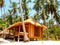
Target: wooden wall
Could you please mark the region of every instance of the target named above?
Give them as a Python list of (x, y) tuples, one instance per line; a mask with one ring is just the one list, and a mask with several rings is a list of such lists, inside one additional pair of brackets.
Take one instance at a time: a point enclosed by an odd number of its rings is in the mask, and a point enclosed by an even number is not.
[(34, 38), (34, 26), (31, 24), (29, 24), (29, 38)]
[(43, 36), (43, 27), (41, 27), (40, 30), (40, 37), (42, 40)]
[(35, 26), (31, 24), (29, 24), (29, 29), (28, 27), (29, 33), (29, 38), (42, 38), (43, 37), (42, 33), (43, 35), (43, 29), (41, 27), (37, 27), (40, 29), (36, 29), (40, 31), (41, 32), (37, 35), (39, 36), (36, 36), (34, 35), (35, 31), (34, 33), (35, 29)]
[[(43, 36), (43, 28), (38, 26), (39, 29), (36, 29), (40, 31), (41, 32), (37, 35), (39, 36), (36, 36), (34, 35), (35, 31), (34, 33), (35, 29), (35, 26), (29, 23), (25, 26), (26, 28), (26, 30), (28, 34), (29, 39), (30, 38), (42, 38)], [(15, 35), (16, 37), (18, 34), (18, 32), (15, 31)], [(17, 29), (19, 29), (18, 26)], [(20, 28), (20, 30), (21, 30), (21, 29)], [(16, 34), (17, 33), (17, 35)]]

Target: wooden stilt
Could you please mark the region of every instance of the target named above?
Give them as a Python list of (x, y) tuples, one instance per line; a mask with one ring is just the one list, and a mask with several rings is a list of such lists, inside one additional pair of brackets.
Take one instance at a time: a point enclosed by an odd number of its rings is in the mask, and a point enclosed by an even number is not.
[(19, 33), (18, 35), (18, 43), (19, 41)]
[(14, 35), (13, 33), (14, 37), (14, 42), (15, 40), (15, 28), (13, 29), (14, 31)]
[(20, 39), (20, 27), (19, 25), (19, 29), (18, 38), (18, 43)]

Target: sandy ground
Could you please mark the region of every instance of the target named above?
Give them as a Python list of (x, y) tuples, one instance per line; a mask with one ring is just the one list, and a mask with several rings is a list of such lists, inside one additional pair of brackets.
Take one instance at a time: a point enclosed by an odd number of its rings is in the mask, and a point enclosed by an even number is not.
[(46, 41), (35, 41), (23, 42), (24, 41), (16, 42), (12, 42), (4, 39), (0, 39), (0, 45), (60, 45), (60, 41), (50, 41), (52, 40)]

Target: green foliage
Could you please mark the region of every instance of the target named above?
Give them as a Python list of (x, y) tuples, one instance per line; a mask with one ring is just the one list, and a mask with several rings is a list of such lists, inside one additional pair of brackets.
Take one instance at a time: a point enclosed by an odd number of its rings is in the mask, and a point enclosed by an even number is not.
[(1, 18), (0, 21), (0, 31), (2, 29), (3, 25), (2, 26), (3, 22)]
[(59, 31), (60, 33), (60, 26), (58, 25), (54, 25), (51, 30), (51, 27), (49, 27), (48, 31), (49, 29), (49, 37), (53, 38), (57, 38), (57, 35), (59, 38), (60, 34)]
[(11, 7), (14, 8), (12, 10), (14, 15), (17, 11), (17, 3), (15, 2), (13, 2)]
[[(22, 0), (22, 4), (23, 2), (22, 7), (24, 14), (24, 18), (25, 20), (29, 18), (29, 11), (28, 4), (27, 6), (27, 0)], [(31, 0), (28, 1), (29, 3)]]
[(42, 9), (40, 3), (41, 3), (40, 0), (37, 0), (35, 3), (33, 10), (34, 8), (38, 14), (39, 10), (41, 10)]

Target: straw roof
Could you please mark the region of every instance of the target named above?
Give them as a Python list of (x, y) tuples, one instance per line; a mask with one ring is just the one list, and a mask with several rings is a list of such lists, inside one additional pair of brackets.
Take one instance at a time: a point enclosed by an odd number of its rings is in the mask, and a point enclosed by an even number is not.
[(18, 22), (14, 23), (14, 24), (9, 26), (8, 29), (10, 29), (21, 25), (21, 22)]
[(49, 28), (47, 26), (43, 25), (41, 26), (45, 29)]
[(35, 19), (30, 18), (24, 21), (26, 23), (30, 23), (36, 26), (40, 26), (42, 25), (35, 20)]
[[(41, 26), (39, 27), (43, 26), (43, 28), (46, 28), (46, 26), (42, 25), (35, 20), (35, 19), (30, 18), (26, 20), (25, 19), (24, 24), (28, 24), (29, 23), (36, 26)], [(14, 24), (9, 26), (8, 29), (13, 29), (11, 28), (17, 27), (23, 24), (21, 23), (23, 22), (18, 22), (14, 23)]]

